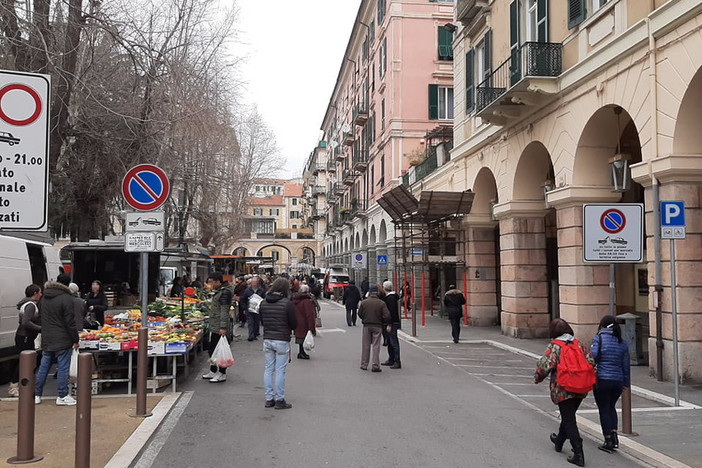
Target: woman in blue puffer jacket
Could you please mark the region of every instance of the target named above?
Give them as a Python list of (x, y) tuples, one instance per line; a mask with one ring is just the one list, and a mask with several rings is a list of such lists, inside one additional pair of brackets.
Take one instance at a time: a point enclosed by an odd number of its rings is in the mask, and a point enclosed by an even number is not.
[(611, 454), (619, 445), (617, 434), (618, 422), (616, 404), (624, 388), (630, 386), (630, 358), (627, 344), (623, 343), (621, 336), (621, 329), (613, 316), (607, 315), (600, 320), (598, 333), (594, 336), (591, 348), (591, 353), (597, 364), (597, 383), (593, 391), (596, 403), (598, 407), (601, 425), (605, 441), (597, 448)]

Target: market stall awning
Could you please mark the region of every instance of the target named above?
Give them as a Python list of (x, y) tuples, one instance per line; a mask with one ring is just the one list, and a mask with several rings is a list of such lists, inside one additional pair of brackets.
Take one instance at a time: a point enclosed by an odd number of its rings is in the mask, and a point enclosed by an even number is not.
[(422, 191), (418, 202), (405, 186), (401, 185), (394, 188), (382, 196), (378, 201), (379, 205), (389, 214), (395, 224), (407, 222), (412, 223), (434, 223), (469, 214), (475, 194), (469, 190), (460, 192), (438, 191)]

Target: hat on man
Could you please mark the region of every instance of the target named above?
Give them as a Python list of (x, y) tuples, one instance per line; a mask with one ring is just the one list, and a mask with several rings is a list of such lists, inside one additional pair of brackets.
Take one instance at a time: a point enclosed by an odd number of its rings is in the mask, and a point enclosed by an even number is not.
[(369, 286), (369, 293), (378, 293), (378, 288), (376, 284), (373, 284)]

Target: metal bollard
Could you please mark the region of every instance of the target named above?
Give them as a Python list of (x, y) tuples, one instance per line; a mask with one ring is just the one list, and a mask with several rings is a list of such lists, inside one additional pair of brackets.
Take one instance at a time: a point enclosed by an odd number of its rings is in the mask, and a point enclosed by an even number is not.
[(633, 436), (637, 436), (639, 434), (632, 431), (632, 422), (631, 399), (631, 389), (628, 387), (624, 387), (622, 393), (622, 433)]
[(76, 408), (76, 430), (75, 453), (75, 468), (90, 468), (91, 424), (91, 410), (92, 396), (91, 392), (92, 370), (92, 355), (88, 353), (80, 353), (78, 359), (77, 405)]
[(147, 412), (147, 390), (146, 388), (148, 372), (148, 328), (141, 328), (138, 332), (137, 370), (136, 399), (136, 412), (130, 416), (137, 417), (150, 417), (152, 413)]
[(33, 463), (42, 460), (43, 456), (34, 454), (35, 405), (34, 400), (34, 394), (36, 382), (36, 377), (34, 371), (36, 364), (36, 351), (22, 351), (19, 358), (20, 368), (17, 443), (17, 455), (6, 460), (8, 464), (24, 464)]

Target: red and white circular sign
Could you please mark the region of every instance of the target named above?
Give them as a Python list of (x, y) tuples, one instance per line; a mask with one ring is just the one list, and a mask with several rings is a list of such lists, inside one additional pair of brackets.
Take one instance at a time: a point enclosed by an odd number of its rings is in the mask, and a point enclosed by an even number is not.
[(129, 170), (125, 176), (122, 183), (122, 192), (126, 202), (135, 209), (142, 211), (149, 211), (154, 210), (161, 206), (168, 198), (170, 191), (170, 184), (168, 178), (163, 170), (154, 165), (146, 164), (141, 164)]

